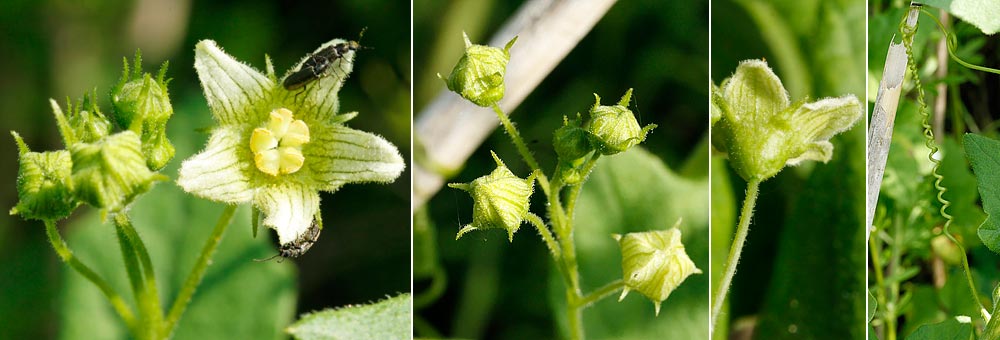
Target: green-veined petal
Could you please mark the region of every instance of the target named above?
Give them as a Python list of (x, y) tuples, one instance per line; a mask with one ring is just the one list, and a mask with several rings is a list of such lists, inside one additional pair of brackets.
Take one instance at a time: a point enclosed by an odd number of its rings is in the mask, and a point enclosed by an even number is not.
[(313, 129), (310, 143), (305, 144), (302, 149), (305, 157), (305, 166), (313, 173), (312, 177), (322, 191), (333, 191), (347, 183), (375, 182), (386, 183), (391, 182), (397, 178), (406, 167), (398, 150), (394, 145), (377, 135), (348, 128), (338, 124), (331, 124), (320, 128)]
[(241, 130), (237, 127), (223, 127), (215, 128), (210, 138), (206, 149), (182, 163), (178, 180), (178, 184), (186, 191), (210, 200), (231, 203), (243, 203), (250, 202), (253, 197), (254, 191), (246, 174), (250, 171), (256, 171), (250, 152), (248, 141), (242, 138)]
[(728, 110), (721, 113), (733, 115), (730, 119), (737, 121), (765, 121), (770, 116), (779, 112), (790, 105), (788, 95), (780, 80), (763, 60), (747, 60), (740, 63), (736, 71), (721, 88), (728, 103)]
[(268, 98), (275, 85), (267, 76), (247, 65), (236, 60), (224, 52), (211, 40), (203, 40), (196, 45), (195, 58), (195, 68), (198, 74), (207, 100), (214, 117), (223, 125), (250, 122), (259, 122), (260, 118), (253, 115), (266, 114), (269, 112), (247, 112), (257, 103), (270, 101)]
[(255, 199), (255, 204), (263, 213), (265, 217), (262, 223), (267, 226), (275, 229), (279, 237), (279, 242), (283, 245), (294, 241), (309, 228), (315, 215), (318, 211), (320, 198), (318, 192), (314, 189), (303, 185), (287, 182), (280, 184), (268, 185), (258, 189)]

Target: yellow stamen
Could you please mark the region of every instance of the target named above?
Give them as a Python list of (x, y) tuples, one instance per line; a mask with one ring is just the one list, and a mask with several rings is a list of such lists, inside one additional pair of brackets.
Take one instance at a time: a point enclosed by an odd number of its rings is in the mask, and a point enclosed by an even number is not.
[(303, 144), (308, 143), (310, 139), (308, 126), (301, 120), (295, 120), (290, 109), (280, 108), (270, 112), (270, 118), (265, 126), (254, 130), (250, 139), (250, 148), (254, 155), (255, 164), (260, 171), (273, 176), (281, 174), (290, 174), (298, 171), (304, 163), (305, 158), (301, 150)]

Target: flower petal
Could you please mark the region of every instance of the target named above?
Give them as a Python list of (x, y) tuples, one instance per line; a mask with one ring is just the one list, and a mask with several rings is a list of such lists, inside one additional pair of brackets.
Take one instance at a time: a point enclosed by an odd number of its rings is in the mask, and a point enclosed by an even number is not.
[(312, 129), (312, 141), (303, 146), (305, 165), (313, 173), (312, 178), (323, 191), (333, 191), (346, 183), (373, 182), (387, 183), (396, 179), (406, 167), (398, 150), (394, 145), (377, 135), (348, 128), (338, 124), (332, 124), (322, 128)]
[[(310, 115), (310, 118), (321, 121), (327, 121), (337, 114), (339, 107), (339, 98), (338, 93), (344, 82), (353, 70), (353, 60), (356, 52), (352, 50), (347, 52), (341, 57), (333, 61), (325, 70), (321, 77), (308, 84), (302, 89), (293, 90), (288, 92), (288, 96), (294, 98), (295, 103), (301, 101), (302, 106), (295, 111)], [(343, 39), (334, 39), (322, 45), (305, 57), (288, 71), (283, 79), (295, 71), (300, 69), (302, 64), (315, 53), (329, 46), (348, 42)]]
[(211, 40), (203, 40), (196, 45), (195, 66), (207, 100), (213, 114), (220, 124), (232, 124), (244, 122), (257, 121), (255, 117), (251, 117), (248, 112), (252, 109), (250, 103), (263, 101), (270, 93), (271, 89), (275, 86), (269, 78), (251, 67), (236, 60), (224, 52)]
[(320, 198), (318, 192), (303, 185), (288, 182), (280, 184), (270, 185), (259, 189), (254, 200), (256, 205), (263, 213), (265, 217), (263, 224), (276, 230), (280, 244), (284, 245), (294, 241), (309, 228), (315, 215), (319, 209)]
[(833, 136), (850, 128), (862, 117), (863, 113), (860, 102), (853, 94), (844, 97), (834, 98), (825, 98), (816, 102), (803, 104), (790, 113), (786, 119), (794, 132), (801, 135), (805, 141), (817, 141), (828, 140)]
[(740, 63), (735, 73), (721, 87), (729, 109), (721, 112), (732, 116), (728, 119), (738, 122), (745, 121), (755, 121), (762, 122), (790, 105), (788, 95), (779, 79), (765, 62), (761, 60), (747, 60)]
[(824, 140), (822, 141), (812, 142), (802, 147), (803, 151), (797, 156), (788, 160), (786, 164), (791, 166), (795, 166), (803, 162), (813, 160), (811, 161), (827, 162), (832, 158), (834, 145), (828, 141)]
[(253, 197), (253, 190), (246, 175), (253, 167), (250, 157), (249, 150), (236, 127), (219, 127), (214, 130), (205, 149), (182, 163), (177, 182), (184, 190), (206, 199), (229, 203), (243, 203), (251, 201)]

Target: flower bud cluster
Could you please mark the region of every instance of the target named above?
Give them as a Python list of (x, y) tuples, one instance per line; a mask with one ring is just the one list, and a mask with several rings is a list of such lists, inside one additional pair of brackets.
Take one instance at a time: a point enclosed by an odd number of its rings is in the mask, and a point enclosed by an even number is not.
[(127, 130), (112, 133), (111, 123), (101, 112), (93, 95), (86, 95), (78, 105), (67, 105), (68, 113), (64, 113), (58, 104), (52, 99), (51, 104), (66, 149), (46, 152), (32, 152), (17, 132), (12, 132), (19, 149), (20, 166), (17, 184), (19, 203), (9, 212), (27, 219), (56, 220), (69, 216), (76, 207), (83, 203), (111, 212), (121, 211), (139, 195), (149, 190), (153, 183), (167, 178), (154, 172), (164, 166), (173, 156), (174, 149), (165, 136), (165, 125), (172, 112), (166, 90), (165, 65), (156, 81), (149, 74), (141, 75), (137, 52), (134, 75), (129, 75), (127, 61), (122, 81), (111, 93), (115, 122)]

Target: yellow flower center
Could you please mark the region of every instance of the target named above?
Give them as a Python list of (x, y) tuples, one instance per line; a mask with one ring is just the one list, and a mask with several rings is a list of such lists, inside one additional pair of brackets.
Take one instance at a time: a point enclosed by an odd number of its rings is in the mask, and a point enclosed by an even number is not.
[(292, 112), (285, 108), (280, 108), (270, 112), (270, 118), (266, 126), (254, 130), (250, 140), (250, 148), (253, 153), (256, 166), (260, 171), (273, 176), (297, 172), (304, 163), (304, 157), (301, 150), (303, 144), (308, 143), (310, 139), (308, 126), (301, 120), (294, 120)]

